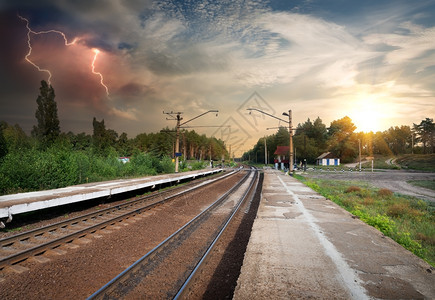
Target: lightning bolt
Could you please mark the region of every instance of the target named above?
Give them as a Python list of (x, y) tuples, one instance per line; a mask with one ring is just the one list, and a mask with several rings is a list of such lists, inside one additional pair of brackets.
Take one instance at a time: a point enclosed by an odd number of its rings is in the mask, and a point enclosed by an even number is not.
[[(49, 30), (36, 32), (30, 28), (28, 19), (27, 19), (19, 15), (18, 16), (20, 19), (26, 22), (27, 34), (27, 42), (29, 50), (25, 57), (25, 60), (35, 67), (38, 71), (42, 72), (46, 72), (48, 75), (48, 83), (51, 87), (51, 82), (52, 74), (50, 70), (42, 68), (35, 63), (29, 58), (32, 53), (33, 49), (31, 43), (31, 34), (37, 35), (44, 34), (55, 33), (60, 35), (64, 38), (65, 46), (70, 46), (75, 44), (80, 39), (76, 38), (71, 42), (69, 42), (66, 36), (63, 32), (56, 30)], [(105, 85), (104, 80), (102, 73), (95, 71), (95, 64), (97, 57), (100, 52), (101, 51), (95, 48), (91, 50), (95, 53), (91, 65), (92, 69), (92, 73), (100, 77), (100, 84), (105, 88), (107, 96), (109, 96), (109, 88)]]
[(104, 80), (103, 76), (100, 72), (96, 72), (95, 69), (95, 64), (97, 57), (100, 52), (101, 51), (95, 48), (91, 50), (95, 53), (92, 63), (92, 73), (98, 75), (99, 75), (100, 79), (100, 84), (105, 88), (107, 96), (109, 96), (109, 92), (108, 87), (104, 84)]
[(25, 55), (25, 60), (31, 64), (39, 71), (48, 73), (48, 83), (51, 87), (51, 81), (52, 73), (47, 69), (42, 68), (32, 61), (31, 61), (29, 57), (32, 53), (31, 38), (31, 34), (38, 35), (43, 34), (54, 33), (58, 34), (62, 36), (65, 42), (65, 45), (68, 46), (72, 45), (76, 43), (78, 39), (76, 37), (72, 42), (68, 42), (68, 41), (64, 33), (60, 31), (56, 30), (39, 31), (39, 32), (34, 31), (30, 28), (28, 19), (25, 18), (19, 15), (17, 16), (22, 20), (26, 22), (26, 27), (28, 31), (27, 34), (27, 42), (29, 50), (26, 56)]

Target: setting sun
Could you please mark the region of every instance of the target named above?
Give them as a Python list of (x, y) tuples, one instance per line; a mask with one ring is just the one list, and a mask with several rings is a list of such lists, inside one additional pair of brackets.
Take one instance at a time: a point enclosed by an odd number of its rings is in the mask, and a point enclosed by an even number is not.
[(375, 132), (384, 130), (383, 122), (386, 118), (386, 115), (391, 112), (391, 108), (388, 110), (382, 102), (379, 96), (375, 95), (362, 95), (358, 97), (358, 100), (354, 104), (354, 106), (349, 114), (349, 118), (350, 117), (357, 128), (356, 131), (358, 132), (362, 131), (367, 133), (371, 131)]

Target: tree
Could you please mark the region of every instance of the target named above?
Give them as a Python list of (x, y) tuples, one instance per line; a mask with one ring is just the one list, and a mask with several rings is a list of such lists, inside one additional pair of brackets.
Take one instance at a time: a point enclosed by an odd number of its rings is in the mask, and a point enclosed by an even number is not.
[(373, 154), (385, 155), (390, 156), (393, 154), (386, 141), (385, 140), (385, 134), (379, 131), (373, 136)]
[(90, 135), (83, 132), (76, 135), (75, 136), (73, 140), (73, 145), (74, 149), (79, 150), (84, 150), (90, 148), (92, 144), (92, 138)]
[(124, 132), (119, 136), (117, 144), (117, 149), (120, 155), (125, 156), (130, 156), (132, 153), (133, 149), (132, 149), (130, 140), (128, 138), (127, 133)]
[(411, 128), (408, 126), (397, 126), (391, 127), (385, 133), (385, 140), (392, 151), (395, 155), (404, 154), (408, 153), (407, 149), (410, 149), (412, 135), (411, 134)]
[(56, 141), (60, 134), (60, 129), (58, 116), (57, 111), (57, 105), (54, 99), (55, 95), (53, 87), (48, 85), (46, 81), (41, 81), (40, 94), (36, 101), (38, 106), (35, 115), (38, 125), (34, 126), (32, 132), (32, 136), (36, 137), (40, 143), (42, 147), (48, 147)]
[(290, 137), (288, 128), (284, 127), (279, 127), (278, 131), (277, 132), (273, 137), (273, 141), (274, 140), (271, 144), (271, 146), (275, 146), (274, 148), (276, 149), (276, 146), (287, 146), (289, 145), (289, 139)]
[(326, 151), (327, 147), (327, 130), (320, 117), (317, 117), (313, 124), (309, 118), (308, 118), (306, 122), (302, 124), (298, 124), (295, 136), (294, 137), (294, 144), (297, 150), (296, 155), (303, 158), (303, 159), (307, 159), (308, 162), (313, 163), (320, 154)]
[(150, 151), (153, 156), (160, 158), (167, 156), (171, 156), (174, 152), (174, 140), (170, 138), (170, 136), (171, 135), (168, 133), (172, 131), (167, 128), (162, 130), (158, 133), (153, 133), (149, 135), (151, 137), (150, 142)]
[(423, 145), (423, 153), (426, 154), (426, 152), (430, 153), (434, 153), (435, 151), (435, 125), (433, 121), (433, 119), (427, 118), (426, 119), (421, 121), (420, 124), (413, 124), (413, 126), (414, 130), (417, 135), (417, 141), (421, 142)]
[(329, 150), (336, 155), (340, 157), (343, 162), (349, 162), (353, 160), (357, 155), (358, 151), (358, 141), (353, 140), (352, 136), (356, 127), (350, 118), (346, 116), (344, 118), (331, 122), (329, 133)]
[(142, 152), (146, 152), (148, 150), (149, 146), (149, 136), (145, 133), (141, 133), (136, 136), (133, 142), (134, 143), (134, 147), (142, 151)]
[(1, 163), (1, 159), (8, 153), (7, 143), (6, 145), (6, 139), (4, 138), (3, 131), (3, 126), (4, 125), (0, 124), (0, 161)]
[(327, 146), (327, 130), (326, 126), (318, 116), (317, 118), (313, 124), (312, 132), (310, 133), (309, 137), (314, 139), (315, 141), (316, 146), (323, 152), (324, 148), (325, 150)]
[(319, 149), (316, 145), (316, 143), (315, 139), (309, 137), (303, 133), (301, 134), (295, 135), (293, 139), (293, 144), (294, 144), (296, 148), (295, 159), (295, 163), (297, 159), (299, 161), (306, 159), (308, 163), (313, 163), (317, 160), (316, 159), (324, 150)]
[(3, 129), (3, 133), (8, 151), (9, 152), (17, 152), (26, 149), (31, 148), (31, 140), (26, 134), (23, 130), (18, 124), (12, 125), (7, 124), (6, 122), (2, 122), (0, 125)]
[(93, 134), (92, 139), (94, 150), (98, 155), (107, 156), (110, 152), (116, 146), (118, 135), (114, 130), (110, 129), (106, 129), (104, 122), (104, 118), (100, 123), (94, 116), (93, 121)]

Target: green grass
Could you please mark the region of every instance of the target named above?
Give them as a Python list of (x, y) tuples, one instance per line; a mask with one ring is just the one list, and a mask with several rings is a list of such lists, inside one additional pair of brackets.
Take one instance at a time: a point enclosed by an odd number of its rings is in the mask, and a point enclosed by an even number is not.
[[(400, 169), (400, 166), (399, 166), (395, 164), (390, 164), (386, 162), (386, 161), (390, 159), (392, 157), (386, 156), (375, 155), (374, 158), (374, 169)], [(371, 161), (364, 161), (361, 166), (367, 169), (371, 169)]]
[(422, 154), (416, 155), (418, 154), (411, 155), (413, 154), (407, 154), (409, 155), (404, 155), (400, 157), (396, 160), (396, 163), (400, 165), (402, 168), (407, 169), (419, 170), (424, 171), (435, 172), (435, 154)]
[[(397, 157), (393, 164), (386, 163), (386, 161), (393, 157), (385, 156), (375, 155), (374, 164), (374, 169), (409, 169), (422, 171), (435, 172), (435, 154), (408, 154)], [(371, 168), (371, 161), (366, 161), (361, 164), (365, 168)]]
[(412, 180), (407, 182), (412, 185), (421, 187), (433, 190), (435, 190), (435, 180)]
[(435, 266), (435, 204), (411, 197), (398, 195), (387, 189), (377, 189), (370, 187), (367, 183), (355, 182), (348, 182), (309, 178), (298, 175), (295, 177), (325, 197), (333, 201), (347, 210), (368, 224), (376, 228), (386, 235), (390, 237), (407, 249), (423, 259), (433, 266)]

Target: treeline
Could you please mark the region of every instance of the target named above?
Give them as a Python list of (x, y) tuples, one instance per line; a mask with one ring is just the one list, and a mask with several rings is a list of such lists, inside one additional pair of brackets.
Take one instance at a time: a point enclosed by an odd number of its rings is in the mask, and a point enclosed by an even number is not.
[[(435, 126), (433, 119), (427, 118), (419, 123), (412, 126), (396, 126), (382, 132), (355, 132), (356, 127), (348, 116), (332, 122), (328, 128), (319, 117), (313, 122), (309, 119), (296, 127), (293, 138), (295, 161), (297, 163), (304, 159), (309, 163), (315, 163), (317, 157), (325, 152), (331, 152), (340, 158), (342, 163), (353, 162), (358, 156), (360, 151), (363, 156), (383, 155), (388, 156), (408, 154), (426, 154), (435, 153)], [(269, 163), (272, 163), (274, 159), (274, 152), (278, 146), (289, 146), (289, 133), (288, 129), (281, 126), (275, 134), (259, 139), (254, 148), (244, 154), (242, 159), (248, 161), (261, 163), (265, 163), (265, 149), (267, 149), (267, 158)]]
[[(126, 177), (132, 177), (174, 172), (175, 129), (165, 128), (156, 133), (142, 133), (133, 138), (129, 138), (125, 132), (118, 134), (115, 130), (106, 128), (104, 121), (92, 120), (92, 134), (81, 133), (77, 134), (71, 132), (65, 133), (60, 130), (54, 91), (46, 82), (42, 81), (39, 95), (37, 101), (38, 106), (35, 115), (37, 122), (29, 137), (18, 124), (13, 125), (0, 121), (0, 194), (5, 194), (57, 188), (84, 183)], [(223, 141), (191, 131), (181, 130), (180, 135), (180, 148), (182, 155), (179, 171), (184, 171), (203, 168), (208, 160), (220, 160), (229, 156)], [(129, 156), (129, 163), (124, 163), (120, 158)], [(185, 160), (194, 160), (188, 165)]]

